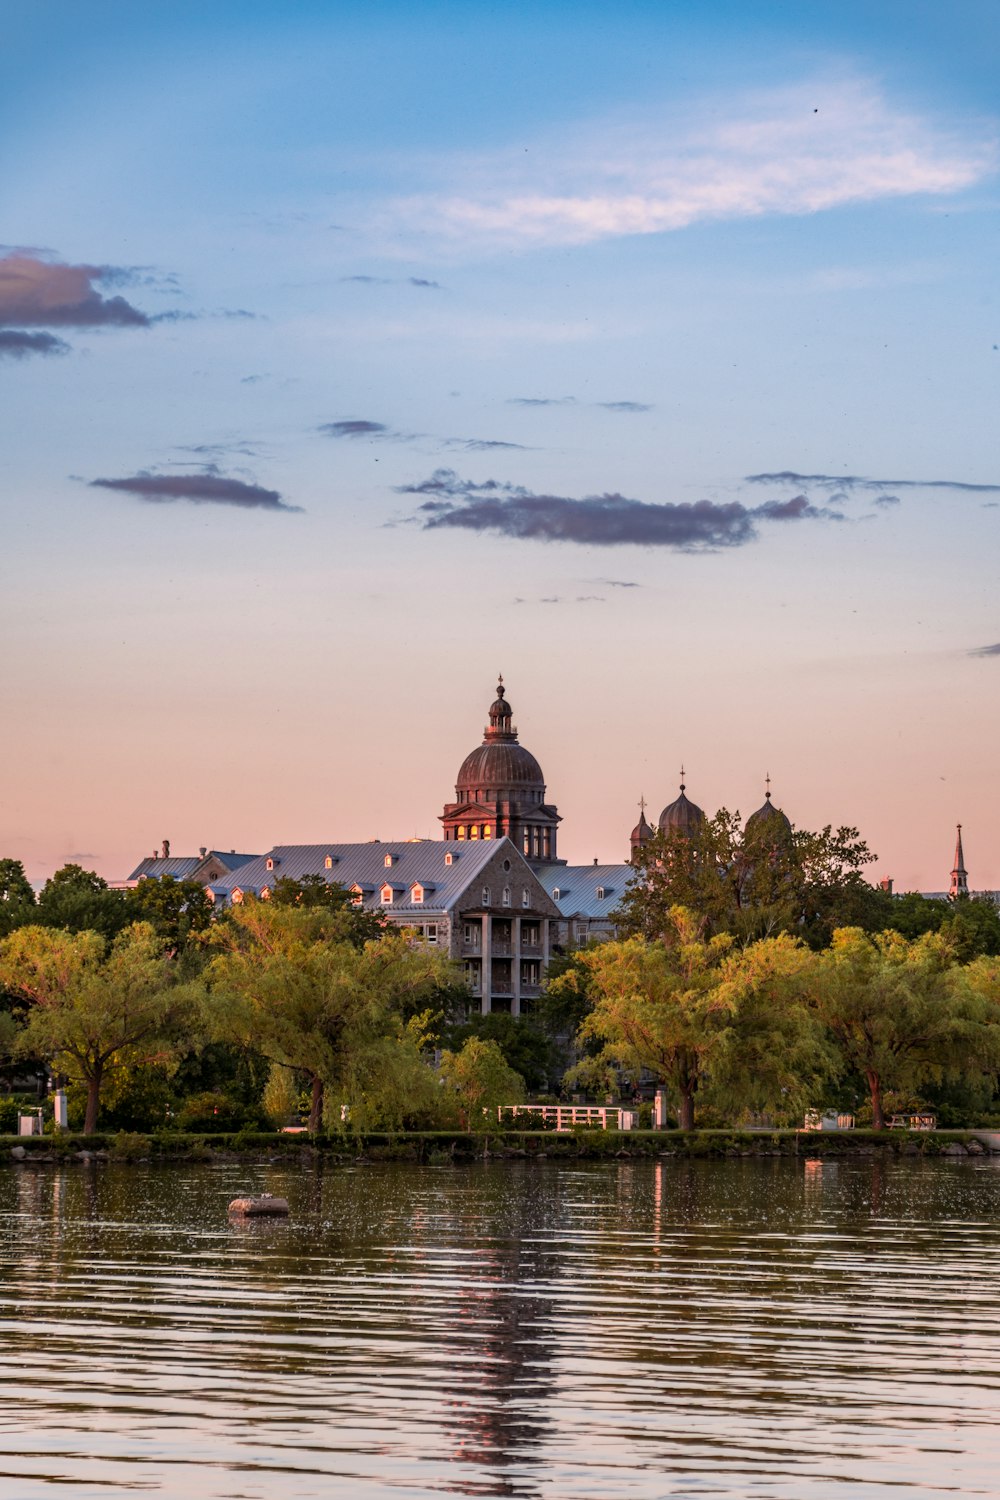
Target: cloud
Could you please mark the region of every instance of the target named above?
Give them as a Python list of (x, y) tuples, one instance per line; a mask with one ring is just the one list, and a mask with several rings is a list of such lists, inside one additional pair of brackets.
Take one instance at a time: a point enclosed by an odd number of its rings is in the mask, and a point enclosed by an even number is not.
[(382, 438), (393, 438), (397, 436), (387, 425), (379, 422), (361, 419), (331, 421), (321, 425), (318, 431), (336, 438), (357, 438), (361, 437)]
[(883, 493), (875, 496), (872, 503), (878, 507), (887, 508), (900, 505), (902, 503), (899, 497), (891, 494)]
[(811, 484), (823, 488), (835, 488), (846, 493), (855, 490), (912, 489), (929, 489), (973, 493), (1000, 493), (1000, 484), (981, 484), (949, 479), (882, 479), (851, 475), (803, 474), (788, 470), (744, 476), (745, 482), (755, 484), (789, 484), (800, 485)]
[(739, 502), (649, 503), (612, 493), (577, 498), (539, 494), (520, 486), (490, 479), (480, 482), (463, 479), (452, 470), (440, 469), (424, 481), (399, 487), (397, 492), (427, 497), (418, 512), (425, 530), (448, 528), (494, 533), (522, 540), (570, 542), (582, 545), (608, 546), (631, 545), (663, 547), (683, 551), (709, 551), (742, 546), (756, 539), (760, 522), (791, 522), (809, 519), (841, 519), (836, 513), (812, 506), (803, 495), (787, 501), (770, 501), (751, 510)]
[(466, 451), (484, 451), (498, 449), (513, 449), (528, 451), (523, 444), (501, 440), (452, 438), (443, 440), (445, 447), (462, 449)]
[(0, 357), (20, 359), (33, 355), (49, 356), (67, 354), (71, 347), (63, 340), (47, 332), (30, 333), (19, 330), (0, 330)]
[(434, 280), (412, 276), (401, 278), (384, 277), (364, 274), (357, 274), (349, 276), (341, 277), (340, 281), (345, 284), (352, 283), (377, 286), (406, 285), (419, 289), (432, 290), (444, 290), (442, 284)]
[(122, 268), (65, 264), (26, 253), (14, 252), (0, 258), (0, 326), (51, 327), (149, 326), (151, 319), (120, 295), (107, 297), (98, 289), (101, 284), (119, 284), (132, 274)]
[(972, 649), (967, 654), (972, 657), (984, 658), (995, 657), (1000, 657), (1000, 643), (994, 643), (994, 644)]
[(146, 502), (161, 503), (181, 500), (197, 504), (218, 504), (247, 509), (263, 509), (290, 512), (300, 511), (301, 507), (287, 504), (278, 491), (266, 489), (257, 484), (226, 475), (214, 464), (207, 464), (197, 474), (179, 475), (159, 475), (144, 471), (123, 478), (98, 478), (90, 481), (90, 486), (123, 492)]
[(582, 405), (617, 413), (645, 413), (653, 410), (652, 405), (630, 400), (582, 402), (571, 395), (558, 398), (529, 398), (523, 397), (509, 398), (507, 403), (530, 408), (570, 405)]
[(995, 125), (976, 121), (951, 129), (894, 105), (874, 81), (832, 70), (784, 88), (687, 100), (674, 111), (568, 125), (560, 138), (549, 139), (527, 154), (520, 145), (490, 158), (456, 155), (440, 162), (440, 187), (394, 200), (383, 213), (384, 229), (398, 236), (401, 226), (463, 245), (489, 244), (497, 248), (585, 244), (616, 236), (673, 232), (695, 224), (777, 215), (813, 214), (846, 205), (921, 195), (956, 194), (992, 172), (997, 158)]
[(632, 589), (643, 587), (638, 582), (634, 581), (605, 578), (600, 578), (595, 580), (596, 584), (607, 587)]

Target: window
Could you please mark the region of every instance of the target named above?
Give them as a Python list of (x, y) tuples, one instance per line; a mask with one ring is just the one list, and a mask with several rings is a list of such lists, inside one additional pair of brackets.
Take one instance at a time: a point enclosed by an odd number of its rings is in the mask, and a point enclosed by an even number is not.
[(503, 869), (508, 872), (511, 868), (511, 863), (509, 859), (505, 859), (503, 862)]
[(266, 858), (266, 869), (269, 871), (273, 871), (275, 867), (275, 860), (271, 857)]
[(553, 900), (558, 901), (560, 898), (562, 893), (560, 887), (556, 887), (552, 889), (552, 896)]
[(521, 968), (521, 984), (536, 986), (540, 983), (540, 963), (536, 960), (522, 961)]
[(479, 947), (481, 939), (481, 925), (477, 922), (465, 922), (463, 928), (463, 941), (466, 946), (470, 946)]
[(453, 864), (454, 858), (453, 854), (450, 851), (445, 853), (444, 861), (446, 866), (450, 866)]
[(391, 853), (384, 856), (384, 863), (385, 867), (390, 867), (394, 864), (395, 856)]
[(270, 898), (271, 894), (270, 888), (265, 885), (260, 892), (260, 899), (267, 902)]
[(352, 888), (351, 902), (353, 906), (357, 907), (363, 905), (363, 892), (360, 887), (356, 886)]
[(465, 840), (466, 836), (466, 829), (464, 825), (460, 825), (457, 829), (457, 836), (458, 840)]
[(393, 898), (393, 887), (387, 883), (381, 888), (380, 897), (381, 903), (384, 905), (392, 904)]
[(243, 892), (238, 888), (234, 888), (231, 895), (232, 904), (242, 904), (243, 900)]
[(469, 834), (470, 839), (474, 840), (478, 840), (479, 836), (479, 825), (475, 824), (470, 827)]
[(509, 887), (504, 887), (502, 893), (502, 905), (505, 907), (511, 907), (511, 891)]
[(329, 855), (325, 858), (324, 864), (326, 869), (332, 869), (335, 861), (333, 857)]
[(482, 903), (485, 907), (491, 905), (491, 892), (489, 887), (485, 886), (482, 889)]
[(437, 944), (438, 940), (438, 923), (427, 923), (424, 931), (427, 944)]
[(481, 987), (481, 970), (479, 960), (466, 960), (464, 967), (465, 981), (469, 989), (475, 994), (479, 994)]
[(424, 894), (423, 887), (416, 883), (411, 889), (411, 899), (414, 904), (422, 904), (424, 899)]
[(606, 898), (607, 892), (605, 886), (598, 886), (596, 889), (596, 896), (598, 900), (602, 900)]
[(522, 908), (530, 908), (531, 902), (531, 894), (528, 888), (522, 888)]
[(491, 824), (483, 824), (482, 836), (484, 840), (490, 840), (492, 836)]

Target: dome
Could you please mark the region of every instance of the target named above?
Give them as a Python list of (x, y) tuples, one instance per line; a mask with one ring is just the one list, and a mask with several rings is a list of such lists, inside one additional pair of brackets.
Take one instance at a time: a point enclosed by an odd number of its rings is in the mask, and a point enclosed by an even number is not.
[(500, 789), (520, 787), (544, 788), (544, 777), (539, 763), (528, 750), (515, 741), (485, 742), (466, 757), (459, 771), (456, 784), (458, 789)]
[(769, 788), (767, 789), (764, 804), (747, 819), (745, 830), (747, 834), (761, 830), (772, 830), (775, 836), (791, 835), (793, 825), (783, 811), (773, 805)]
[(654, 830), (646, 820), (644, 814), (644, 809), (639, 821), (630, 834), (630, 841), (633, 846), (637, 844), (648, 842), (654, 835)]
[(458, 772), (456, 790), (461, 801), (467, 793), (490, 793), (490, 800), (502, 797), (505, 792), (527, 789), (544, 791), (545, 784), (542, 769), (533, 755), (518, 742), (517, 731), (512, 722), (512, 710), (506, 696), (502, 677), (497, 687), (497, 696), (489, 710), (489, 723), (482, 743), (465, 758)]
[(686, 797), (684, 782), (680, 787), (680, 795), (675, 801), (664, 808), (659, 819), (659, 829), (664, 832), (677, 832), (685, 836), (690, 836), (698, 830), (704, 821), (704, 811)]

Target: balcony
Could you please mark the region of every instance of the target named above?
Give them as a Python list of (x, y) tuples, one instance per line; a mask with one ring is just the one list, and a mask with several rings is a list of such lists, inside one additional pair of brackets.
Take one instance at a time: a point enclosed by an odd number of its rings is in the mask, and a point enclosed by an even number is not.
[(510, 940), (494, 939), (490, 950), (493, 957), (511, 957), (513, 950)]

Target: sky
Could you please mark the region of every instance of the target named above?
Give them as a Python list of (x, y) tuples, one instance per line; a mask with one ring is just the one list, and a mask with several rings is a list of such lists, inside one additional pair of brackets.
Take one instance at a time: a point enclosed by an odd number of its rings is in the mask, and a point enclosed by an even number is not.
[(682, 763), (689, 795), (706, 810), (757, 808), (765, 782), (797, 826), (856, 825), (898, 889), (946, 889), (959, 821), (973, 888), (1000, 889), (1000, 674), (997, 229), (1000, 216), (999, 12), (992, 0), (828, 0), (368, 4), (265, 0), (0, 0), (0, 427), (0, 700), (4, 713), (0, 848), (38, 880), (69, 859), (118, 880), (166, 837), (174, 852), (435, 835), (461, 759), (479, 742), (498, 672), (563, 818), (559, 853), (573, 861), (625, 859), (640, 796), (654, 815), (675, 796)]

